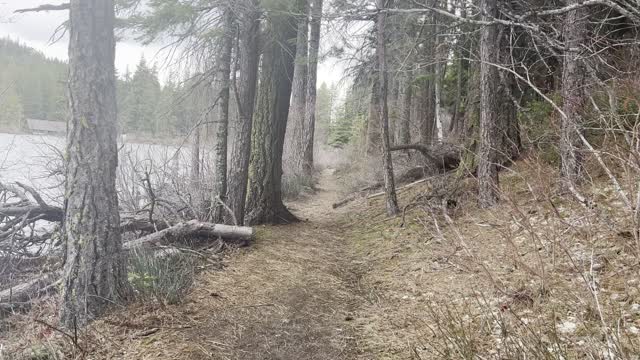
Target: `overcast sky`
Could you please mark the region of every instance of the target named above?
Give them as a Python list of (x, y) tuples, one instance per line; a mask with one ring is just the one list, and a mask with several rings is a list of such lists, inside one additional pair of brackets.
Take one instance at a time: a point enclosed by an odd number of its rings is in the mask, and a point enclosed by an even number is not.
[[(62, 0), (0, 0), (0, 37), (9, 37), (41, 51), (47, 56), (63, 60), (67, 60), (67, 48), (68, 38), (64, 38), (53, 44), (50, 40), (57, 27), (67, 19), (68, 11), (59, 11), (17, 14), (12, 13), (17, 9), (35, 7), (44, 3), (58, 4)], [(157, 63), (160, 67), (164, 64), (167, 56), (166, 52), (159, 52), (161, 44), (144, 47), (138, 44), (133, 39), (124, 39), (117, 44), (116, 55), (116, 67), (119, 73), (124, 73), (128, 66), (132, 72), (143, 54), (150, 63)], [(330, 84), (338, 82), (342, 75), (341, 68), (333, 63), (320, 64), (318, 76), (319, 83), (324, 81)], [(169, 70), (161, 68), (161, 73), (167, 74)]]

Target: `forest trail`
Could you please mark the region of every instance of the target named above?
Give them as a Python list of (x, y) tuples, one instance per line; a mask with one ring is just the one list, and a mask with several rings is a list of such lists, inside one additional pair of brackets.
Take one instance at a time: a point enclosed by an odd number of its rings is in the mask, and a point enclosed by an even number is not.
[[(369, 359), (357, 349), (358, 337), (353, 324), (354, 313), (362, 302), (359, 280), (360, 268), (344, 236), (349, 232), (349, 221), (345, 221), (345, 213), (334, 211), (331, 206), (338, 198), (338, 185), (331, 169), (321, 172), (317, 194), (287, 205), (304, 221), (295, 224), (259, 227), (256, 243), (228, 257), (223, 271), (206, 272), (199, 277), (188, 300), (151, 319), (162, 330), (152, 336), (132, 340), (122, 354), (125, 358), (176, 359)], [(140, 319), (149, 328), (148, 321)]]

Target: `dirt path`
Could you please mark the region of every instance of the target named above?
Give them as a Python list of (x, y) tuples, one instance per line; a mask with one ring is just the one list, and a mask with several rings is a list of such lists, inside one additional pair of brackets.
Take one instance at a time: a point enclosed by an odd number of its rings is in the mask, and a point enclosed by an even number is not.
[(229, 257), (224, 272), (206, 272), (199, 280), (188, 302), (169, 310), (174, 320), (169, 326), (166, 316), (157, 320), (163, 326), (177, 329), (164, 330), (150, 337), (134, 341), (123, 354), (126, 358), (217, 359), (343, 359), (370, 358), (359, 353), (357, 333), (353, 324), (354, 313), (362, 302), (358, 286), (359, 268), (345, 241), (348, 223), (343, 220), (344, 215), (333, 211), (331, 207), (337, 196), (337, 186), (330, 170), (326, 170), (321, 174), (318, 194), (290, 205), (294, 213), (305, 220), (301, 223), (281, 226), (259, 227), (256, 244)]

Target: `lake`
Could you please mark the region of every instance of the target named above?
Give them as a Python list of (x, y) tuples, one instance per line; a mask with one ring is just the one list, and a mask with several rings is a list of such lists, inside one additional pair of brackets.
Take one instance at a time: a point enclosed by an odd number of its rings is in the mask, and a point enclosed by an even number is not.
[[(62, 157), (66, 140), (62, 137), (43, 135), (10, 134), (0, 133), (0, 182), (9, 183), (18, 181), (32, 186), (42, 193), (44, 199), (52, 204), (61, 204), (62, 186), (63, 182)], [(119, 166), (118, 175), (121, 181), (135, 181), (144, 171), (149, 171), (156, 180), (162, 176), (183, 176), (187, 174), (190, 154), (190, 148), (188, 144), (182, 146), (133, 143), (119, 144)], [(130, 172), (133, 168), (137, 170), (137, 175)]]

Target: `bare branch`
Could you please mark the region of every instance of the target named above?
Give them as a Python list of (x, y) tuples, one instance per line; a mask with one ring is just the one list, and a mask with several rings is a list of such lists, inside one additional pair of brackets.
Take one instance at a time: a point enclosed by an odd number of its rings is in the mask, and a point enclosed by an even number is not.
[(37, 7), (33, 8), (18, 9), (13, 12), (15, 13), (39, 12), (44, 11), (50, 11), (69, 10), (70, 8), (70, 3), (63, 3), (58, 5), (48, 4), (44, 4)]

